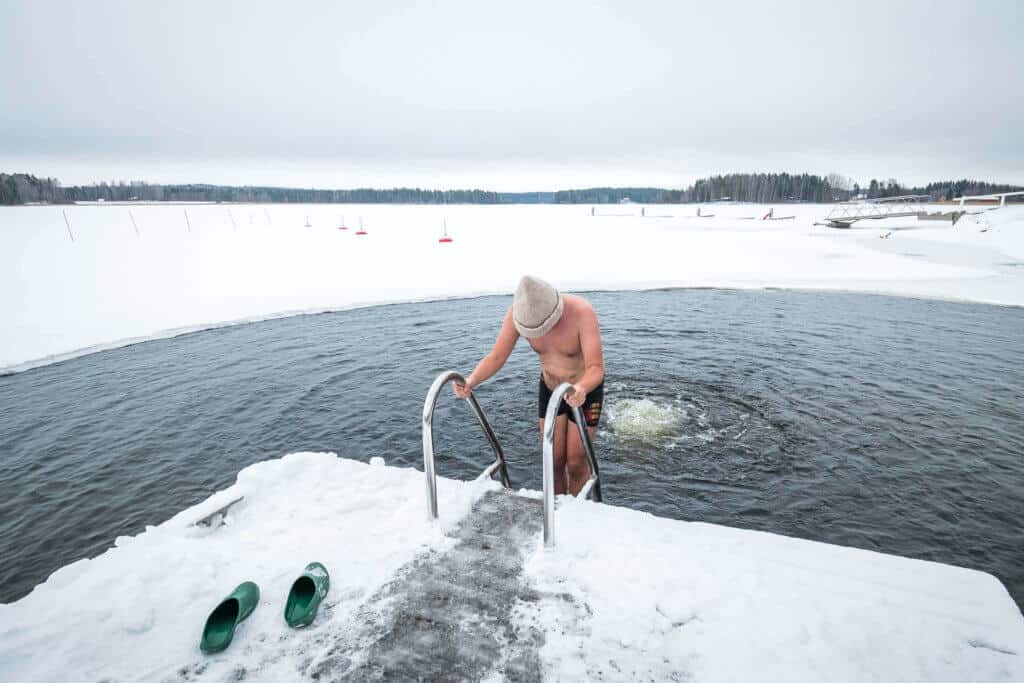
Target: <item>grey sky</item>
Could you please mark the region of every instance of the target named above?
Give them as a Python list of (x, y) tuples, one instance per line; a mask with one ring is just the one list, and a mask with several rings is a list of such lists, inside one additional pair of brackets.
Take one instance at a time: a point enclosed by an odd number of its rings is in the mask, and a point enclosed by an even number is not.
[(834, 171), (862, 180), (893, 176), (907, 182), (965, 176), (1024, 183), (1024, 11), (1020, 2), (625, 2), (124, 2), (0, 1), (0, 170), (25, 170), (71, 182), (130, 179), (350, 187), (360, 185), (476, 186), (515, 190), (606, 184), (679, 186), (708, 173), (751, 170)]

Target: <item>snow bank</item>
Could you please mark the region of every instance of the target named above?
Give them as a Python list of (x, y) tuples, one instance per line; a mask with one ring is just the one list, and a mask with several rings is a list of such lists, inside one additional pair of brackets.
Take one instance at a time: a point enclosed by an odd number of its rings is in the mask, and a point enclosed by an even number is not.
[(536, 552), (526, 572), (549, 599), (518, 606), (520, 625), (544, 629), (547, 638), (541, 654), (550, 680), (823, 681), (979, 682), (1024, 680), (1024, 619), (1004, 587), (992, 576), (977, 571), (773, 535), (706, 524), (674, 521), (623, 508), (562, 499), (557, 516), (558, 548)]
[[(236, 484), (138, 536), (117, 538), (115, 547), (93, 559), (78, 561), (57, 571), (20, 601), (0, 607), (0, 681), (165, 680), (184, 670), (193, 677), (221, 680), (238, 667), (257, 668), (264, 681), (294, 680), (300, 663), (313, 655), (309, 650), (317, 624), (304, 631), (289, 630), (282, 617), (289, 585), (310, 561), (320, 561), (330, 570), (331, 586), (318, 623), (342, 624), (360, 602), (421, 551), (452, 543), (444, 534), (492, 483), (438, 480), (440, 524), (427, 523), (422, 472), (340, 459), (332, 454), (299, 453), (249, 466), (239, 473)], [(197, 647), (205, 619), (218, 602), (244, 580), (253, 580), (262, 588), (259, 608), (241, 625), (229, 650), (215, 656), (202, 656)], [(205, 529), (191, 524), (240, 496), (245, 499), (228, 509), (222, 526)]]
[[(542, 630), (541, 663), (547, 680), (840, 681), (1010, 681), (1024, 678), (1024, 618), (998, 580), (981, 572), (755, 532), (665, 519), (627, 509), (562, 498), (555, 513), (559, 547), (544, 550), (539, 535), (527, 537), (526, 584), (539, 601), (522, 601), (513, 611), (516, 627)], [(246, 467), (235, 485), (135, 537), (121, 539), (102, 556), (65, 566), (23, 599), (0, 607), (0, 679), (14, 681), (298, 680), (326, 659), (351, 656), (343, 647), (370, 647), (349, 637), (388, 606), (373, 603), (379, 588), (422, 551), (453, 548), (458, 523), (494, 482), (438, 480), (440, 524), (426, 522), (423, 474), (415, 470), (384, 467), (378, 460), (367, 465), (326, 454), (300, 453)], [(207, 657), (197, 650), (201, 629), (208, 612), (242, 580), (255, 580), (262, 589), (261, 603), (225, 652)], [(283, 621), (284, 599), (291, 582), (311, 560), (322, 561), (331, 572), (331, 589), (316, 622), (306, 630), (290, 630)], [(245, 499), (228, 510), (223, 525), (206, 529), (190, 526), (241, 495)], [(462, 589), (488, 584), (456, 572)]]
[[(17, 207), (0, 209), (0, 371), (13, 371), (128, 342), (241, 321), (380, 303), (511, 292), (521, 273), (539, 273), (566, 289), (630, 289), (679, 286), (752, 288), (773, 287), (850, 290), (1024, 305), (1024, 209), (1012, 206), (965, 219), (958, 226), (905, 219), (858, 223), (850, 231), (814, 226), (829, 210), (828, 206), (798, 205), (784, 210), (797, 216), (793, 221), (745, 220), (766, 213), (765, 206), (716, 205), (714, 218), (695, 218), (695, 206), (648, 206), (644, 217), (639, 206), (597, 207), (599, 212), (629, 215), (590, 215), (590, 206), (330, 206), (205, 205), (188, 207), (189, 225), (182, 206), (142, 205), (134, 206)], [(368, 235), (338, 230), (343, 215), (350, 229), (362, 217)], [(438, 244), (443, 219), (447, 221), (453, 244)], [(62, 214), (65, 209), (71, 222), (72, 242)]]

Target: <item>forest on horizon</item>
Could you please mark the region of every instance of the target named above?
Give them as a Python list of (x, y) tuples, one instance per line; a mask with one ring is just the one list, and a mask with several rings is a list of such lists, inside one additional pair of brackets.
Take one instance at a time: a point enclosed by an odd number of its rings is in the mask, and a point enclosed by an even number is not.
[(726, 200), (759, 203), (811, 202), (820, 203), (847, 201), (857, 198), (872, 199), (914, 194), (930, 196), (934, 201), (951, 200), (965, 194), (985, 194), (1023, 190), (1022, 186), (966, 179), (931, 182), (923, 186), (905, 186), (895, 179), (873, 179), (865, 185), (839, 174), (733, 173), (699, 179), (685, 189), (610, 187), (563, 190), (552, 192), (499, 192), (483, 190), (433, 190), (410, 188), (336, 190), (196, 184), (159, 184), (136, 181), (64, 186), (55, 178), (42, 178), (22, 173), (0, 174), (0, 205), (63, 204), (85, 201), (147, 201), (269, 203), (396, 203), (419, 204), (613, 204), (628, 200), (637, 203), (703, 203)]

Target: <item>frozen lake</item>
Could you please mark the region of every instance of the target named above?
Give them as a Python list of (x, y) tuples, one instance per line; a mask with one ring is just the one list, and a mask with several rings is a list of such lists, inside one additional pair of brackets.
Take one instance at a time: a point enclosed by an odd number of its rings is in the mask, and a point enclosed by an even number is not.
[[(814, 225), (834, 207), (822, 205), (775, 206), (775, 217), (792, 216), (792, 220), (760, 221), (770, 206), (732, 204), (702, 207), (714, 217), (697, 218), (695, 205), (628, 206), (538, 205), (508, 206), (324, 205), (174, 205), (18, 207), (0, 209), (0, 372), (20, 370), (92, 349), (238, 321), (379, 303), (510, 292), (523, 273), (536, 273), (566, 290), (648, 289), (662, 287), (787, 288), (870, 292), (1024, 306), (1024, 206), (1015, 206), (965, 217), (956, 225), (910, 218), (863, 222), (846, 231)], [(438, 243), (445, 221), (454, 243)], [(367, 235), (354, 234), (361, 220)]]
[[(608, 376), (606, 406), (598, 441), (606, 501), (664, 516), (766, 531), (958, 565), (992, 573), (1005, 583), (1019, 605), (1024, 603), (1024, 552), (1020, 543), (1019, 514), (1024, 507), (1024, 425), (1018, 413), (1024, 402), (1024, 313), (1022, 309), (850, 294), (673, 290), (589, 294), (601, 319)], [(332, 451), (360, 461), (383, 455), (389, 464), (421, 467), (419, 418), (426, 389), (437, 372), (450, 368), (466, 371), (489, 347), (510, 297), (485, 297), (468, 300), (386, 306), (234, 326), (128, 346), (0, 378), (0, 438), (5, 456), (0, 463), (0, 601), (16, 600), (62, 565), (102, 552), (119, 535), (135, 534), (222, 489), (248, 464), (296, 451)], [(503, 372), (477, 393), (507, 452), (514, 486), (540, 489), (540, 451), (535, 422), (538, 363), (522, 343)], [(436, 417), (440, 475), (470, 479), (487, 463), (488, 448), (466, 408), (445, 397)]]

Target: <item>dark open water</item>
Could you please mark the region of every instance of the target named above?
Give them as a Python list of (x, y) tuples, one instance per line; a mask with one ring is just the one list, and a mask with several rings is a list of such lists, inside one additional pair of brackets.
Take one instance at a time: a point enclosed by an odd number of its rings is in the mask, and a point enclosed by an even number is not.
[[(955, 564), (994, 573), (1024, 605), (1024, 309), (844, 294), (679, 290), (590, 295), (602, 322), (607, 370), (606, 412), (598, 442), (606, 501), (680, 519), (719, 523)], [(61, 565), (100, 553), (119, 535), (137, 533), (232, 483), (238, 470), (253, 462), (301, 450), (332, 451), (361, 461), (380, 454), (391, 464), (421, 467), (420, 418), (425, 391), (437, 372), (450, 368), (466, 371), (489, 348), (510, 298), (492, 298), (394, 306), (269, 321), (139, 344), (0, 378), (0, 602), (19, 598)], [(514, 485), (540, 489), (540, 453), (536, 422), (537, 362), (522, 342), (501, 374), (477, 393), (507, 451)], [(488, 448), (467, 407), (446, 396), (436, 417), (440, 474), (470, 479), (488, 462)]]

